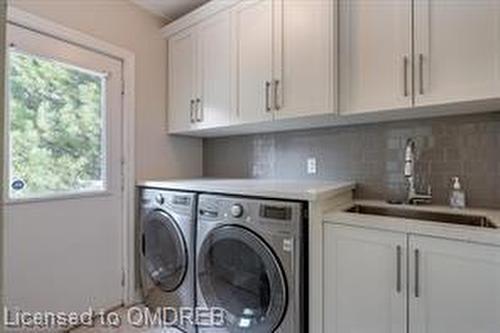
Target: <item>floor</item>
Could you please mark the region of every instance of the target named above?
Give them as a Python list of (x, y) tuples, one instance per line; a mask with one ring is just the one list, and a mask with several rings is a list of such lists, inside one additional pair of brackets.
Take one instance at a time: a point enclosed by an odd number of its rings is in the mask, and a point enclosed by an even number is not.
[[(69, 333), (183, 333), (175, 328), (157, 327), (149, 327), (145, 325), (137, 325), (137, 328), (132, 324), (128, 318), (129, 312), (132, 309), (138, 314), (139, 309), (144, 310), (146, 307), (139, 305), (139, 306), (132, 308), (122, 308), (112, 312), (116, 313), (119, 316), (121, 324), (117, 327), (113, 327), (109, 325), (102, 325), (99, 320), (95, 320), (99, 323), (92, 327), (82, 327), (71, 330)], [(138, 320), (136, 323), (140, 320), (136, 316), (134, 320)]]

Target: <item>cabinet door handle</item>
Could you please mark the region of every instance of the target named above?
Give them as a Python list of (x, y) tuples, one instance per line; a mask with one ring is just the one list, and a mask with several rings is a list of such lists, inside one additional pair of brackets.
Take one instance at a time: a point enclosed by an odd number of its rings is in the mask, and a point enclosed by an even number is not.
[(396, 248), (396, 253), (397, 259), (396, 257), (397, 265), (397, 276), (396, 287), (397, 293), (401, 293), (402, 289), (402, 248), (399, 244)]
[(270, 89), (271, 83), (268, 81), (266, 81), (265, 84), (265, 102), (266, 112), (270, 112), (271, 111), (270, 102)]
[(196, 100), (196, 121), (198, 122), (202, 122), (203, 120), (203, 108), (200, 97), (199, 99), (198, 97)]
[(281, 107), (279, 101), (279, 90), (280, 80), (274, 80), (274, 106), (275, 110), (280, 110)]
[(424, 95), (424, 56), (421, 52), (418, 57), (419, 59), (419, 91), (420, 95)]
[(142, 255), (145, 256), (146, 250), (146, 242), (145, 233), (142, 233), (141, 242), (141, 247)]
[(420, 297), (420, 251), (417, 249), (415, 249), (415, 297), (418, 298)]
[(404, 84), (403, 93), (404, 97), (408, 97), (409, 96), (408, 79), (408, 71), (409, 59), (408, 55), (404, 55), (403, 60), (403, 78)]
[(190, 119), (191, 123), (195, 123), (196, 122), (195, 115), (195, 109), (194, 111), (195, 105), (195, 101), (196, 100), (192, 99), (190, 101)]

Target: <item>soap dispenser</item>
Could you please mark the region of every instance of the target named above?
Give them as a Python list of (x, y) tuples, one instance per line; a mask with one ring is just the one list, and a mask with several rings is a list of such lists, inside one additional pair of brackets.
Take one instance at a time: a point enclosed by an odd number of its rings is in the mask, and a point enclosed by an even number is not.
[(459, 177), (453, 177), (452, 180), (452, 188), (450, 196), (450, 206), (453, 208), (465, 208), (466, 204), (466, 199), (464, 190), (462, 188)]

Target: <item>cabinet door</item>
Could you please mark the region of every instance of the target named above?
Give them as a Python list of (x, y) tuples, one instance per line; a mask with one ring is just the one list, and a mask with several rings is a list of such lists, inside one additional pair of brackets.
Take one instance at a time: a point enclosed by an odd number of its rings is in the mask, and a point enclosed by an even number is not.
[(255, 122), (272, 119), (271, 105), (272, 99), (271, 92), (273, 42), (272, 44), (273, 20), (273, 0), (247, 0), (240, 3), (234, 10), (234, 19), (236, 27), (237, 51), (237, 64), (238, 72), (237, 87), (238, 109), (238, 120), (240, 123)]
[(230, 124), (234, 107), (232, 104), (234, 64), (231, 31), (231, 17), (229, 12), (222, 12), (205, 21), (198, 26), (198, 39), (199, 83), (198, 95), (199, 101), (197, 119), (198, 127), (206, 128)]
[(192, 29), (182, 32), (170, 38), (168, 44), (169, 50), (168, 69), (169, 73), (168, 88), (168, 117), (169, 131), (173, 133), (191, 129), (194, 125), (195, 90), (196, 78), (196, 37), (195, 30)]
[(340, 70), (340, 113), (345, 114), (412, 107), (411, 68), (411, 0), (340, 0), (339, 6)]
[(334, 333), (347, 333), (351, 332), (368, 333), (405, 333), (406, 323), (406, 235), (397, 233), (377, 231), (373, 230), (326, 224), (324, 231), (324, 324), (325, 332)]
[(273, 86), (275, 117), (280, 118), (285, 118), (317, 114), (332, 113), (334, 109), (334, 80), (337, 76), (336, 62), (334, 62), (334, 54), (336, 60), (336, 33), (335, 20), (337, 12), (335, 2), (330, 0), (276, 0), (275, 5), (276, 20), (275, 29), (275, 72)]
[(446, 332), (461, 333), (498, 333), (500, 326), (500, 248), (463, 242), (416, 236), (410, 236), (410, 332), (419, 333), (442, 333)]
[(416, 105), (438, 104), (500, 97), (500, 1), (494, 0), (478, 0), (474, 1), (460, 0), (453, 1), (439, 0), (415, 0), (415, 39)]

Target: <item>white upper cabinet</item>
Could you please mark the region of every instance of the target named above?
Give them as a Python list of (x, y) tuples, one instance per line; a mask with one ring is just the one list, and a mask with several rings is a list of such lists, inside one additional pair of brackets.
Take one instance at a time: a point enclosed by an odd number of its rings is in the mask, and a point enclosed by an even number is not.
[(273, 107), (277, 119), (335, 112), (334, 104), (336, 88), (336, 40), (335, 27), (337, 11), (334, 0), (275, 0), (275, 46), (273, 86), (274, 103)]
[(238, 118), (239, 123), (257, 122), (272, 119), (272, 82), (273, 28), (273, 0), (246, 0), (237, 5), (233, 12), (236, 32), (237, 54), (237, 84)]
[(412, 13), (411, 0), (339, 0), (339, 31), (340, 113), (345, 114), (385, 110), (390, 109), (407, 108), (412, 106), (411, 65), (411, 17)]
[(170, 38), (168, 44), (169, 53), (168, 62), (168, 75), (169, 79), (168, 90), (168, 124), (170, 132), (179, 132), (188, 130), (193, 128), (196, 93), (195, 94), (196, 71), (196, 35), (194, 29), (188, 29)]
[(221, 127), (231, 124), (245, 124), (311, 115), (333, 113), (335, 109), (337, 75), (336, 50), (336, 6), (333, 0), (245, 0), (202, 20), (187, 30), (182, 30), (169, 38), (170, 49), (169, 82), (170, 92), (169, 111), (171, 132), (184, 132)]
[(198, 57), (198, 80), (197, 85), (198, 97), (198, 110), (197, 122), (199, 128), (203, 128), (221, 126), (229, 124), (233, 117), (233, 110), (235, 110), (234, 99), (234, 76), (234, 62), (232, 42), (231, 16), (227, 11), (214, 16), (198, 25), (198, 49), (197, 53)]
[[(203, 135), (233, 134), (267, 130), (296, 129), (348, 123), (352, 121), (374, 121), (403, 115), (452, 114), (467, 105), (461, 102), (473, 102), (471, 112), (497, 108), (500, 103), (500, 0), (495, 0), (215, 0), (169, 25), (163, 31), (169, 39), (169, 128), (171, 133)], [(338, 113), (357, 117), (332, 117)], [(431, 107), (448, 104), (448, 107)]]
[(169, 40), (169, 68), (169, 108), (168, 119), (170, 132), (175, 133), (184, 132), (195, 129), (204, 129), (228, 125), (234, 117), (234, 81), (235, 69), (231, 17), (228, 12), (222, 12), (204, 21), (197, 25), (173, 35)]
[(417, 236), (410, 236), (410, 303), (410, 332), (419, 333), (442, 333), (446, 332), (461, 333), (498, 333), (500, 326), (500, 251), (499, 247), (480, 245), (471, 243)]
[(416, 105), (427, 105), (448, 103), (500, 97), (500, 0), (477, 0), (473, 1), (461, 0), (450, 1), (440, 0), (415, 0), (415, 99)]
[(364, 332), (375, 333), (405, 333), (406, 326), (406, 234), (379, 231), (329, 224), (325, 224), (324, 231), (324, 312), (324, 333), (335, 333)]
[(341, 114), (408, 108), (414, 106), (426, 106), (480, 100), (500, 97), (500, 1), (494, 0), (469, 1), (465, 0), (450, 1), (444, 0), (396, 0), (392, 1), (378, 0), (340, 0), (339, 11), (339, 19), (340, 107)]

